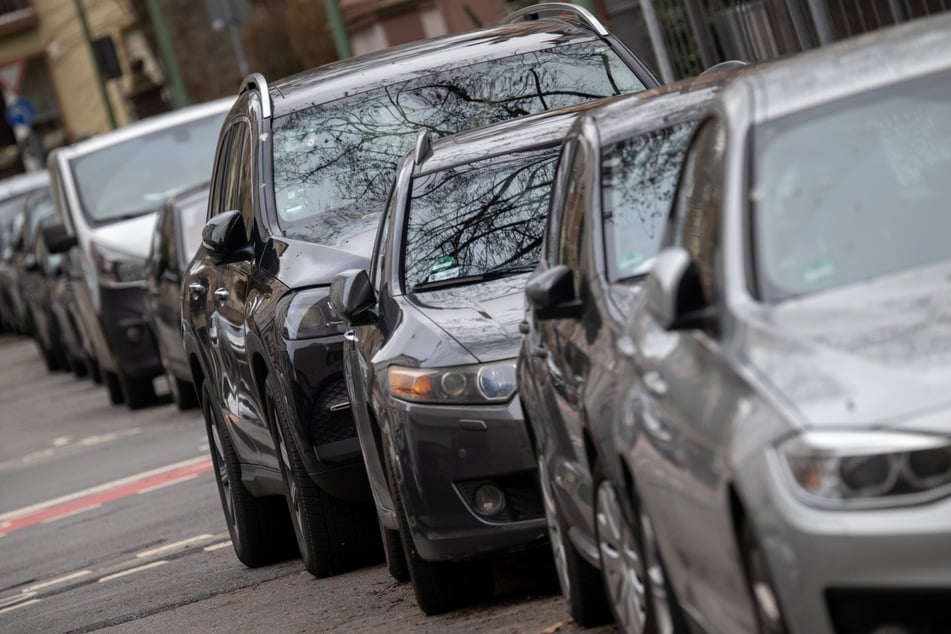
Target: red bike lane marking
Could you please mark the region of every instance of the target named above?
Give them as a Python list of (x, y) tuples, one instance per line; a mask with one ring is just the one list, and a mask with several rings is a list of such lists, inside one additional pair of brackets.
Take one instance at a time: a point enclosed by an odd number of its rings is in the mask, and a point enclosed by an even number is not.
[(150, 471), (138, 477), (117, 481), (114, 486), (96, 487), (94, 492), (70, 499), (49, 505), (40, 504), (26, 509), (21, 513), (16, 511), (3, 515), (0, 521), (0, 536), (41, 523), (55, 520), (70, 515), (165, 484), (170, 484), (178, 480), (185, 480), (213, 470), (211, 458), (203, 458), (186, 464), (174, 465), (168, 468)]

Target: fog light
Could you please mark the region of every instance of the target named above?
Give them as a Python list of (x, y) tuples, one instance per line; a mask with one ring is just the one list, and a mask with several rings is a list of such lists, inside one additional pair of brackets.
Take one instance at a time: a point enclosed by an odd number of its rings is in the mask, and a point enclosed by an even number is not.
[(476, 510), (481, 514), (487, 516), (495, 515), (501, 512), (505, 506), (505, 497), (502, 491), (497, 487), (491, 484), (485, 484), (478, 487), (475, 491), (473, 497)]
[(136, 345), (142, 341), (142, 333), (141, 328), (135, 326), (131, 326), (126, 328), (125, 333), (126, 338), (131, 344)]

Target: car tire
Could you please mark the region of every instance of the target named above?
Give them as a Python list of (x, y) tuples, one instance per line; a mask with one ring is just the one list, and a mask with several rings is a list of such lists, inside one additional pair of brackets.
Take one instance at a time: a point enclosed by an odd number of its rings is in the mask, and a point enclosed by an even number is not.
[(379, 562), (382, 557), (380, 538), (373, 501), (349, 501), (332, 496), (317, 485), (307, 471), (279, 400), (275, 380), (269, 376), (265, 382), (266, 409), (272, 428), (283, 480), (287, 506), (299, 549), (307, 571), (317, 578), (323, 578)]
[(494, 592), (490, 561), (453, 562), (445, 561), (428, 561), (420, 557), (413, 540), (406, 511), (402, 501), (389, 442), (384, 435), (384, 451), (389, 485), (400, 527), (399, 534), (407, 568), (418, 606), (426, 615), (435, 615), (458, 609), (488, 599)]
[(136, 410), (156, 404), (157, 398), (152, 379), (133, 379), (125, 376), (120, 369), (119, 377), (125, 402), (127, 406), (130, 410)]
[(406, 582), (411, 580), (410, 572), (408, 566), (401, 539), (399, 530), (388, 529), (380, 522), (380, 529), (384, 552), (387, 571), (393, 579), (399, 582)]
[(39, 341), (37, 344), (39, 348), (46, 367), (48, 372), (52, 373), (62, 369), (59, 355), (57, 355), (56, 351), (46, 349)]
[(559, 513), (550, 482), (544, 457), (538, 455), (538, 470), (551, 547), (562, 595), (568, 603), (569, 613), (574, 621), (583, 627), (590, 627), (610, 623), (612, 619), (611, 608), (603, 585), (600, 571), (589, 563), (577, 550), (568, 536), (568, 527)]
[(75, 378), (83, 378), (88, 376), (89, 371), (88, 366), (83, 358), (70, 355), (69, 358), (69, 367)]
[(173, 401), (176, 407), (180, 411), (184, 411), (198, 407), (198, 400), (193, 383), (179, 379), (170, 371), (166, 369), (166, 376), (169, 386), (169, 390)]
[(221, 416), (207, 386), (203, 385), (201, 402), (218, 491), (233, 548), (238, 559), (247, 567), (254, 568), (293, 558), (298, 555), (296, 543), (284, 500), (279, 496), (253, 497), (241, 480), (240, 464)]
[(779, 603), (778, 594), (763, 551), (756, 537), (749, 519), (744, 518), (740, 528), (740, 546), (747, 584), (755, 614), (759, 633), (764, 634), (786, 634), (787, 630)]
[(596, 501), (595, 508), (602, 575), (614, 620), (619, 630), (626, 633), (670, 634), (685, 631), (685, 623), (669, 584), (656, 542), (654, 528), (649, 516), (634, 492), (631, 507), (636, 519), (630, 521), (624, 512), (616, 489), (610, 480), (601, 479), (596, 488)]
[(121, 405), (125, 398), (121, 383), (117, 374), (109, 371), (102, 371), (102, 379), (107, 391), (110, 403), (113, 405)]
[(94, 384), (99, 385), (103, 384), (103, 380), (102, 372), (98, 363), (97, 360), (87, 355), (85, 359), (88, 374)]

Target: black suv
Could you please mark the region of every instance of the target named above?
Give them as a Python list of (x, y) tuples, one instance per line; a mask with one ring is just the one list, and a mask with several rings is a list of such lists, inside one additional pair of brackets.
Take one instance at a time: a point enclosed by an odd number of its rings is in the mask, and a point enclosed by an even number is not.
[[(562, 17), (545, 18), (530, 10), (513, 14), (509, 24), (412, 44), (326, 66), (268, 85), (259, 74), (246, 79), (219, 137), (202, 245), (183, 276), (184, 344), (207, 423), (224, 511), (239, 559), (248, 565), (261, 565), (287, 555), (295, 534), (306, 568), (316, 576), (333, 574), (380, 558), (380, 534), (351, 412), (343, 371), (343, 324), (328, 304), (329, 283), (340, 270), (367, 267), (376, 229), (400, 158), (411, 148), (421, 128), (438, 136), (656, 85), (656, 80), (634, 56), (583, 11), (561, 4)], [(290, 513), (278, 514), (279, 496), (285, 496)]]

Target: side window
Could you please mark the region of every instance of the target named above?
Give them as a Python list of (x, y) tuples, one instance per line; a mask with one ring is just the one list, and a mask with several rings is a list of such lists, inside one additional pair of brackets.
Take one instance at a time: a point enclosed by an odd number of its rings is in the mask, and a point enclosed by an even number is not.
[(695, 136), (682, 172), (671, 228), (674, 232), (673, 244), (683, 247), (690, 253), (699, 269), (701, 286), (708, 300), (713, 300), (716, 296), (714, 273), (715, 259), (719, 244), (719, 227), (723, 188), (725, 135), (721, 122), (712, 118), (704, 123)]
[[(579, 271), (584, 233), (584, 224), (585, 210), (589, 185), (586, 181), (588, 161), (588, 152), (586, 147), (579, 144), (572, 160), (564, 199), (564, 206), (558, 242), (557, 263), (566, 265), (574, 271)], [(580, 276), (575, 275), (575, 289), (576, 295), (580, 290)]]
[(223, 133), (224, 137), (216, 157), (210, 187), (208, 213), (208, 218), (227, 210), (226, 190), (229, 165), (228, 161), (233, 133), (235, 128), (233, 126)]
[(560, 230), (563, 220), (563, 212), (565, 205), (565, 196), (571, 172), (571, 163), (576, 142), (569, 139), (561, 149), (551, 196), (545, 236), (545, 242), (544, 257), (548, 264), (552, 265), (558, 261), (558, 249)]
[(253, 217), (253, 205), (252, 201), (253, 181), (253, 146), (251, 140), (250, 126), (246, 123), (242, 122), (235, 125), (232, 135), (228, 159), (227, 179), (225, 191), (226, 201), (226, 210), (238, 210), (243, 218), (246, 230), (250, 239)]

